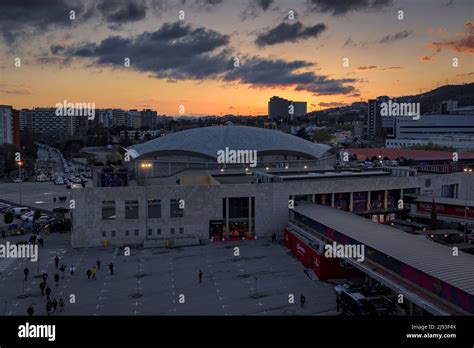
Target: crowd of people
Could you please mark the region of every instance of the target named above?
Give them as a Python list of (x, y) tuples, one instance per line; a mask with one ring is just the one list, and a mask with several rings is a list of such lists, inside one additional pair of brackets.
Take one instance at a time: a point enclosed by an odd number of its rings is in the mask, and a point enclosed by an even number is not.
[[(43, 272), (41, 276), (41, 282), (39, 286), (41, 293), (41, 297), (46, 296), (46, 309), (48, 316), (54, 314), (59, 310), (59, 312), (64, 312), (65, 308), (65, 302), (61, 296), (58, 300), (52, 296), (52, 291), (47, 281), (49, 276), (47, 272)], [(59, 287), (60, 280), (66, 278), (65, 272), (67, 268), (65, 264), (60, 264), (60, 259), (57, 254), (54, 259), (56, 272), (53, 277), (55, 287)], [(101, 264), (101, 260), (97, 257), (96, 264), (92, 267), (87, 269), (86, 274), (88, 279), (96, 280), (97, 278), (96, 273), (100, 270)], [(75, 278), (76, 272), (76, 266), (72, 265), (69, 268), (70, 276)], [(34, 308), (32, 304), (27, 308), (27, 313), (30, 317), (35, 313)], [(114, 265), (112, 261), (108, 265), (110, 275), (114, 275)], [(25, 268), (23, 271), (24, 275), (24, 280), (28, 281), (29, 269)], [(59, 271), (61, 273), (60, 277)]]

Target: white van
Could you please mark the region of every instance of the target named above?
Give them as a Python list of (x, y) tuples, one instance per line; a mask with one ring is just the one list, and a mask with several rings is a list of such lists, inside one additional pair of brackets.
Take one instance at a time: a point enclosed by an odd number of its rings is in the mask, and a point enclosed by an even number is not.
[(12, 211), (17, 218), (26, 213), (30, 211), (30, 209), (26, 207), (16, 207), (12, 208)]

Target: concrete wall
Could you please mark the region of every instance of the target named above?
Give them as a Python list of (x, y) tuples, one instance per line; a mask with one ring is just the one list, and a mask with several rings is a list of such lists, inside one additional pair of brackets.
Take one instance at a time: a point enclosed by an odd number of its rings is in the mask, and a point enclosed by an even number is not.
[[(76, 207), (73, 211), (72, 247), (99, 246), (106, 238), (112, 245), (141, 244), (147, 237), (147, 228), (154, 229), (151, 238), (164, 237), (172, 238), (178, 236), (179, 228), (184, 226), (184, 235), (196, 235), (205, 243), (209, 237), (209, 220), (222, 220), (223, 197), (255, 197), (255, 229), (257, 237), (267, 236), (273, 232), (281, 231), (288, 221), (288, 200), (291, 195), (306, 195), (339, 192), (374, 191), (378, 190), (419, 188), (421, 194), (441, 197), (441, 185), (460, 183), (461, 193), (462, 180), (467, 175), (458, 173), (441, 175), (424, 175), (408, 177), (393, 177), (351, 178), (257, 184), (234, 184), (203, 186), (186, 186), (172, 185), (142, 186), (107, 188), (95, 187), (72, 191), (72, 197), (76, 203)], [(124, 200), (139, 200), (139, 219), (135, 220), (124, 219)], [(145, 219), (148, 199), (160, 199), (162, 219)], [(116, 201), (116, 219), (111, 221), (102, 221), (102, 204), (104, 200)], [(170, 218), (170, 199), (184, 199), (184, 218)], [(134, 236), (134, 229), (139, 229), (139, 237)], [(175, 235), (170, 235), (170, 228), (175, 228)], [(111, 237), (111, 230), (116, 230), (116, 237)], [(161, 237), (156, 234), (157, 228), (161, 228)], [(124, 232), (130, 229), (130, 236), (126, 237)], [(474, 192), (474, 183), (469, 191)], [(102, 237), (102, 231), (106, 232), (106, 237)]]

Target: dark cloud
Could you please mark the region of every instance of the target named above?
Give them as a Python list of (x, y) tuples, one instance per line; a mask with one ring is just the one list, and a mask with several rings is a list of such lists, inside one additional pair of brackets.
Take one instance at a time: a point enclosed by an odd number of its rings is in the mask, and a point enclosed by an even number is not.
[(266, 32), (259, 35), (255, 41), (258, 46), (272, 45), (287, 42), (296, 42), (302, 39), (305, 39), (313, 37), (315, 38), (319, 36), (319, 35), (328, 28), (322, 23), (317, 24), (313, 26), (306, 27), (299, 21), (292, 24), (286, 23), (284, 22)]
[(293, 61), (289, 62), (282, 60), (270, 60), (254, 57), (242, 62), (240, 68), (235, 68), (224, 76), (224, 80), (229, 81), (237, 81), (248, 84), (265, 86), (276, 85), (306, 84), (314, 81), (315, 75), (311, 72), (304, 72), (298, 73), (296, 70), (313, 66), (314, 64), (304, 61)]
[(405, 30), (394, 34), (390, 34), (386, 35), (374, 40), (365, 40), (357, 42), (352, 39), (352, 37), (348, 37), (342, 46), (343, 48), (348, 47), (366, 47), (373, 44), (389, 44), (396, 41), (405, 39), (410, 36), (414, 32)]
[(343, 15), (349, 12), (356, 11), (378, 10), (384, 7), (388, 6), (392, 4), (392, 0), (307, 0), (308, 7), (310, 11), (328, 13), (335, 15)]
[(411, 35), (413, 31), (409, 31), (405, 30), (394, 34), (391, 34), (384, 36), (378, 40), (378, 43), (383, 44), (385, 44), (400, 40), (404, 39)]
[(102, 16), (107, 22), (116, 24), (120, 24), (142, 20), (146, 17), (147, 10), (148, 8), (145, 0), (137, 0), (133, 1), (127, 0), (102, 0), (97, 4), (97, 9)]
[(343, 107), (348, 105), (347, 103), (341, 102), (320, 102), (318, 105), (322, 107), (332, 108)]
[(271, 6), (274, 2), (274, 0), (250, 0), (248, 5), (244, 10), (241, 15), (241, 18), (245, 20), (246, 19), (250, 17), (256, 17), (262, 12), (268, 11), (271, 7)]
[(226, 74), (223, 80), (230, 81), (237, 81), (241, 83), (250, 84), (254, 86), (268, 87), (277, 86), (290, 86), (295, 85), (297, 91), (306, 90), (318, 95), (347, 94), (356, 90), (354, 87), (346, 84), (356, 82), (356, 79), (330, 79), (326, 76), (322, 75), (317, 75), (312, 71), (299, 72), (301, 69), (313, 67), (313, 63), (301, 61), (270, 60), (254, 57), (243, 62), (239, 68), (236, 68)]
[(356, 93), (357, 89), (352, 85), (346, 85), (350, 83), (354, 83), (358, 80), (349, 78), (339, 79), (331, 79), (326, 76), (315, 76), (314, 82), (307, 84), (301, 84), (297, 85), (295, 90), (300, 91), (308, 91), (316, 95), (334, 95), (341, 94), (346, 95), (352, 93)]
[(140, 71), (153, 73), (156, 77), (176, 79), (198, 79), (207, 78), (220, 73), (231, 67), (231, 59), (225, 47), (230, 38), (215, 31), (203, 28), (193, 28), (188, 24), (178, 22), (165, 24), (158, 30), (154, 32), (145, 32), (137, 36), (130, 38), (115, 36), (108, 37), (98, 44), (92, 43), (87, 43), (77, 46), (62, 48), (54, 47), (55, 51), (63, 52), (68, 56), (89, 58), (94, 60), (96, 64), (124, 68), (124, 58), (130, 58), (131, 68)]
[(361, 66), (357, 67), (357, 70), (370, 70), (377, 69), (377, 66), (372, 65), (370, 66)]
[(90, 13), (82, 2), (78, 0), (0, 0), (0, 32), (4, 42), (10, 45), (14, 45), (20, 37), (23, 38), (42, 33), (49, 30), (71, 26), (74, 21), (69, 18), (71, 10), (75, 10), (76, 20), (82, 16), (82, 19), (90, 17)]
[(330, 79), (326, 76), (316, 74), (308, 69), (314, 68), (315, 64), (301, 60), (290, 61), (280, 60), (273, 60), (256, 57), (242, 57), (238, 67), (234, 67), (234, 59), (228, 47), (229, 37), (212, 30), (200, 27), (196, 28), (181, 22), (167, 23), (155, 32), (145, 32), (133, 37), (110, 36), (99, 43), (84, 43), (80, 45), (64, 47), (60, 46), (50, 46), (51, 52), (55, 52), (61, 57), (78, 57), (92, 60), (96, 65), (124, 69), (124, 58), (130, 58), (130, 68), (141, 72), (150, 73), (157, 78), (176, 80), (204, 80), (209, 79), (248, 84), (257, 87), (294, 86), (299, 90), (306, 90), (318, 94), (346, 94), (356, 89), (346, 84), (357, 81), (353, 79)]

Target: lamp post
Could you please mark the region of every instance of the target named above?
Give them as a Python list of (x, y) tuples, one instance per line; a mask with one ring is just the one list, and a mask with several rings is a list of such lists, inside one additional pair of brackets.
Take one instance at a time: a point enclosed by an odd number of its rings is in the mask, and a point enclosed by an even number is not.
[[(465, 196), (464, 223), (464, 242), (467, 243), (467, 214), (469, 209), (468, 206), (468, 194), (470, 187), (470, 183), (468, 179), (467, 182), (467, 188)], [(472, 173), (473, 170), (470, 168), (464, 168), (464, 172), (467, 173)]]
[(20, 182), (19, 183), (20, 187), (19, 188), (19, 201), (20, 205), (22, 204), (22, 200), (21, 183), (21, 167), (23, 163), (21, 162), (23, 161), (17, 161), (17, 164), (19, 168), (18, 178)]

